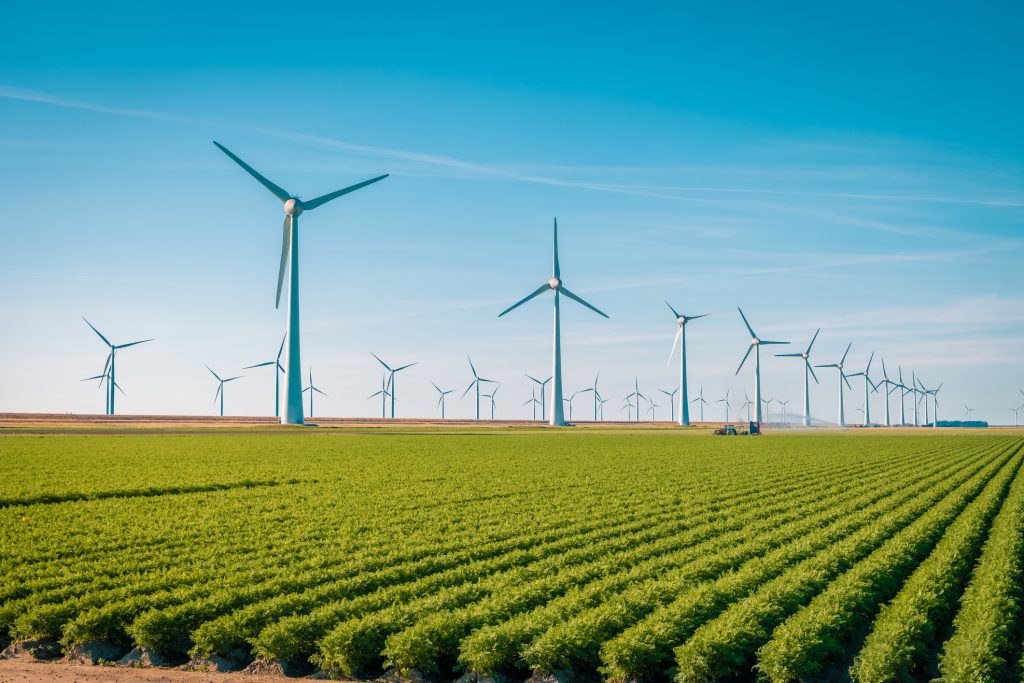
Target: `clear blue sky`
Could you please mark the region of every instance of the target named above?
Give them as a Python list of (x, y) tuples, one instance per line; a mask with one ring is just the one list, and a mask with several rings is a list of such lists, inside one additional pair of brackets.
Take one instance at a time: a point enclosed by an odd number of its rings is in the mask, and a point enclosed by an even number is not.
[[(691, 389), (715, 398), (753, 392), (748, 371), (732, 376), (748, 341), (735, 307), (742, 306), (760, 334), (804, 345), (820, 325), (815, 360), (830, 363), (851, 340), (850, 366), (863, 365), (871, 351), (943, 388), (942, 417), (961, 417), (965, 401), (984, 419), (1005, 423), (1022, 400), (1024, 321), (1024, 6), (1011, 2), (763, 3), (627, 5), (520, 3), (496, 9), (486, 4), (278, 5), (232, 10), (210, 3), (17, 3), (4, 9), (8, 31), (0, 48), (0, 199), (4, 204), (0, 410), (102, 411), (100, 391), (77, 380), (100, 371), (106, 351), (79, 317), (83, 314), (117, 342), (153, 336), (159, 341), (122, 353), (119, 369), (123, 412), (212, 413), (215, 384), (202, 364), (228, 374), (274, 355), (284, 328), (284, 311), (273, 307), (282, 214), (278, 203), (210, 144), (216, 138), (288, 190), (312, 197), (388, 171), (390, 179), (310, 213), (302, 228), (303, 360), (328, 395), (316, 408), (330, 415), (373, 415), (379, 375), (371, 350), (390, 361), (420, 363), (399, 377), (399, 415), (431, 415), (435, 401), (430, 381), (462, 390), (469, 381), (467, 352), (483, 373), (501, 381), (499, 416), (526, 416), (530, 385), (521, 373), (547, 373), (550, 363), (550, 301), (536, 301), (499, 321), (496, 314), (550, 277), (550, 219), (560, 218), (564, 282), (612, 316), (607, 321), (566, 302), (563, 327), (567, 390), (586, 386), (598, 369), (611, 416), (637, 375), (643, 390), (674, 387), (674, 370), (664, 365), (675, 327), (661, 297), (688, 313), (714, 313), (690, 328)], [(269, 414), (273, 374), (257, 369), (228, 387), (227, 413)], [(799, 412), (800, 364), (768, 357), (764, 391)], [(833, 420), (836, 377), (823, 373), (813, 395), (815, 415)], [(469, 397), (449, 402), (449, 415), (469, 415)], [(850, 391), (847, 402), (854, 419), (862, 394)]]

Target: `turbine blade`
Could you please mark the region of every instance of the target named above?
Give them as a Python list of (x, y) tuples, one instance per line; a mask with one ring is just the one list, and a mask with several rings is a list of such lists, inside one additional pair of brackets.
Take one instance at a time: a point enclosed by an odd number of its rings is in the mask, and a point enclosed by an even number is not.
[(312, 389), (323, 396), (328, 397), (328, 395), (319, 389), (314, 387)]
[(821, 384), (820, 383), (814, 371), (813, 367), (810, 363), (805, 361), (806, 364), (809, 371), (810, 371), (811, 375), (817, 384)]
[(705, 317), (707, 317), (712, 314), (699, 314), (701, 315), (687, 316), (686, 315), (686, 320), (689, 321)]
[(762, 345), (786, 345), (791, 343), (787, 341), (766, 341), (762, 340), (760, 343)]
[(840, 364), (845, 364), (845, 361), (850, 349), (852, 346), (852, 342), (850, 342), (841, 359)]
[(671, 305), (668, 301), (663, 299), (663, 300), (668, 307), (672, 312), (676, 319), (678, 320), (678, 318), (682, 317)]
[(741, 308), (738, 307), (738, 310), (744, 323), (750, 334), (752, 338), (756, 338), (757, 336), (750, 325), (745, 316)]
[(533, 377), (528, 374), (524, 373), (524, 375), (534, 382), (538, 384), (542, 384), (539, 380)]
[(83, 315), (83, 319), (87, 324), (108, 346), (113, 347), (114, 345), (103, 335), (98, 330), (95, 326), (93, 326)]
[(549, 284), (545, 283), (533, 292), (500, 313), (497, 317), (501, 317), (518, 307), (546, 291), (551, 289)]
[(557, 218), (554, 218), (553, 243), (553, 276), (556, 278), (560, 278), (560, 270), (558, 254), (557, 224)]
[(843, 379), (848, 387), (848, 388), (852, 389), (852, 385), (850, 384), (848, 380), (847, 375), (841, 373), (841, 375)]
[(152, 341), (155, 339), (146, 339), (129, 343), (120, 345), (116, 345), (114, 348), (120, 349)]
[(463, 393), (460, 398), (464, 398), (468, 392), (472, 389), (475, 384), (479, 381), (475, 379), (467, 388)]
[(253, 365), (248, 366), (244, 366), (243, 369), (250, 369), (255, 368), (272, 365), (276, 364), (277, 361), (268, 361), (266, 362), (260, 363)]
[(283, 226), (283, 232), (282, 247), (279, 270), (279, 277), (277, 285), (275, 309), (279, 307), (285, 273), (287, 267), (290, 250), (292, 219), (292, 215), (286, 215)]
[(471, 367), (472, 374), (473, 374), (475, 378), (478, 376), (470, 357), (467, 354), (467, 360), (468, 360)]
[(680, 338), (682, 333), (682, 325), (677, 325), (677, 332), (674, 339), (666, 364), (667, 365), (670, 363), (673, 357)]
[(398, 372), (418, 364), (415, 362), (396, 368), (395, 368), (394, 372)]
[(786, 354), (775, 354), (776, 357), (801, 357), (804, 355), (801, 353), (790, 353)]
[(276, 358), (279, 362), (281, 356), (283, 352), (284, 345), (287, 338), (287, 334), (283, 335), (281, 344), (279, 348), (279, 351)]
[(218, 384), (218, 388), (215, 394), (214, 403), (215, 405), (220, 395), (222, 388), (223, 384)]
[(813, 336), (811, 341), (809, 344), (805, 353), (809, 355), (818, 335), (819, 335), (820, 331), (819, 327)]
[(561, 293), (573, 300), (581, 304), (602, 316), (609, 319), (609, 316), (573, 293), (563, 286), (560, 289)]
[(114, 385), (117, 390), (124, 396), (126, 396), (125, 392), (123, 390), (119, 384), (115, 382)]
[(738, 375), (740, 370), (741, 370), (750, 354), (754, 346), (753, 344), (750, 344), (742, 360), (737, 369), (735, 374)]
[(251, 175), (280, 200), (280, 201), (285, 202), (291, 197), (287, 192), (260, 174), (253, 168), (247, 164), (226, 148), (214, 140), (213, 142), (216, 146)]
[(205, 365), (205, 366), (218, 381), (222, 381), (220, 377), (207, 365)]
[(870, 367), (873, 361), (873, 358), (875, 354), (873, 351), (870, 355), (865, 371), (865, 375), (866, 374), (870, 371)]
[(389, 366), (382, 360), (372, 352), (371, 353), (375, 359), (377, 359), (380, 364), (386, 369), (390, 372), (394, 372), (390, 366)]
[(367, 180), (345, 188), (313, 199), (302, 203), (304, 210), (312, 210), (334, 199), (367, 186), (387, 178), (390, 174), (386, 174)]

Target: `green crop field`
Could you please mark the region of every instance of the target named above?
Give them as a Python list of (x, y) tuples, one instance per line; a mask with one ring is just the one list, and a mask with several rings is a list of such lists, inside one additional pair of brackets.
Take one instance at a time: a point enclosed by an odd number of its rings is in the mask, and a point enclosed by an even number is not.
[(619, 681), (700, 681), (762, 678), (773, 681), (1005, 680), (1019, 676), (1024, 548), (1024, 440), (1019, 433), (826, 433), (727, 438), (668, 430), (360, 432), (340, 429), (270, 434), (0, 436), (0, 634), (13, 641), (52, 639), (68, 649), (101, 640), (124, 653), (137, 646), (171, 661), (231, 662), (265, 659), (352, 676), (375, 676), (386, 667), (443, 680), (469, 673), (525, 678), (531, 673), (570, 673)]

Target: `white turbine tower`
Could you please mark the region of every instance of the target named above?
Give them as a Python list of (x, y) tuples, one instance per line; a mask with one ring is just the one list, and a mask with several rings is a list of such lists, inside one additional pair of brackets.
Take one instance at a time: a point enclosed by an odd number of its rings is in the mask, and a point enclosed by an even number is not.
[(552, 380), (551, 376), (542, 381), (528, 374), (523, 374), (539, 387), (540, 395), (539, 403), (540, 402), (542, 420), (546, 417), (546, 398), (545, 400), (546, 393), (545, 386)]
[(299, 305), (299, 275), (298, 234), (299, 216), (305, 211), (312, 210), (337, 198), (387, 178), (387, 174), (305, 201), (289, 193), (263, 176), (222, 145), (214, 141), (216, 146), (273, 194), (283, 205), (285, 216), (276, 300), (276, 307), (279, 307), (286, 269), (289, 271), (289, 290), (286, 333), (288, 354), (285, 363), (285, 375), (286, 379), (284, 415), (281, 420), (283, 424), (303, 424), (303, 417), (300, 346)]
[(900, 424), (901, 427), (906, 427), (907, 423), (905, 407), (905, 398), (908, 393), (912, 393), (905, 383), (902, 376), (902, 369), (901, 365), (898, 365), (898, 383), (897, 385), (900, 391), (900, 415), (901, 413)]
[(396, 374), (401, 371), (417, 364), (416, 362), (393, 368), (387, 364), (377, 356), (371, 352), (375, 359), (388, 371), (389, 375), (388, 383), (390, 388), (391, 406), (391, 418), (394, 419), (395, 415), (395, 398)]
[(863, 426), (868, 428), (871, 424), (869, 392), (873, 389), (877, 390), (874, 384), (870, 379), (869, 375), (871, 364), (873, 360), (874, 352), (869, 355), (869, 360), (864, 371), (859, 372), (848, 375), (850, 377), (862, 376), (864, 379), (864, 415)]
[(318, 393), (325, 397), (329, 396), (313, 384), (311, 365), (309, 371), (309, 385), (303, 389), (303, 393), (309, 391), (309, 417), (314, 417), (314, 393)]
[(843, 371), (845, 361), (852, 345), (851, 341), (841, 358), (837, 363), (817, 365), (814, 367), (823, 368), (836, 368), (839, 374), (838, 391), (838, 426), (845, 426), (844, 396), (843, 387), (844, 381), (848, 387), (853, 389)]
[(887, 371), (883, 358), (881, 361), (883, 370), (883, 378), (878, 385), (885, 385), (884, 395), (885, 403), (885, 427), (892, 427), (889, 395), (899, 389), (900, 385), (888, 378)]
[(813, 370), (812, 366), (809, 362), (809, 356), (817, 337), (820, 332), (820, 327), (813, 336), (806, 350), (802, 353), (780, 354), (775, 354), (779, 357), (794, 357), (802, 359), (804, 367), (804, 398), (803, 402), (804, 418), (803, 422), (805, 426), (811, 426), (810, 404), (809, 393), (809, 382), (812, 377), (816, 383), (820, 383)]
[[(689, 426), (690, 422), (689, 415), (689, 404), (687, 382), (686, 343), (686, 324), (690, 321), (704, 317), (709, 314), (687, 316), (679, 313), (666, 299), (665, 303), (676, 318), (677, 330), (668, 360), (670, 363), (678, 343), (680, 347), (679, 392), (681, 391), (681, 405), (678, 425), (683, 426)], [(673, 411), (673, 422), (675, 420)]]
[(115, 370), (117, 351), (121, 349), (148, 342), (153, 341), (153, 339), (147, 339), (124, 344), (113, 344), (94, 326), (89, 321), (83, 317), (85, 322), (108, 347), (109, 351), (103, 374), (107, 376), (107, 402), (108, 410), (107, 414), (111, 415), (115, 415), (115, 388), (120, 389), (116, 382), (116, 377)]
[(698, 403), (700, 412), (700, 422), (704, 423), (704, 407), (708, 405), (708, 402), (704, 399), (703, 394), (703, 389), (701, 384), (699, 393), (697, 397), (690, 402), (694, 403)]
[(476, 415), (475, 419), (480, 421), (480, 385), (482, 382), (491, 383), (497, 383), (496, 381), (480, 377), (475, 369), (469, 356), (467, 356), (474, 379), (463, 393), (461, 397), (463, 399), (470, 389), (475, 389)]
[(606, 318), (610, 317), (565, 288), (560, 277), (560, 270), (558, 254), (557, 218), (554, 222), (553, 261), (553, 274), (551, 279), (527, 296), (500, 313), (499, 318), (530, 300), (550, 290), (554, 293), (553, 354), (552, 376), (551, 411), (549, 421), (551, 425), (564, 425), (562, 393), (560, 327), (559, 299), (562, 294)]
[(224, 379), (223, 379), (207, 365), (206, 366), (209, 371), (218, 381), (218, 387), (215, 396), (214, 403), (216, 404), (219, 397), (220, 407), (220, 416), (224, 417), (224, 385), (228, 382), (233, 381), (240, 378), (242, 376), (236, 376)]
[(285, 370), (281, 364), (280, 359), (284, 349), (286, 337), (283, 337), (278, 353), (275, 360), (258, 363), (250, 366), (246, 366), (242, 369), (250, 369), (267, 366), (275, 366), (275, 390), (274, 413), (275, 417), (280, 417), (279, 411), (280, 407), (280, 375), (284, 374)]
[(431, 382), (431, 383), (437, 391), (439, 395), (439, 399), (437, 407), (440, 408), (441, 414), (441, 419), (445, 420), (445, 410), (446, 396), (456, 391), (454, 390), (443, 390), (435, 383)]
[(741, 309), (738, 308), (740, 315), (751, 336), (751, 342), (735, 374), (738, 375), (750, 354), (753, 349), (755, 357), (754, 372), (754, 382), (756, 419), (759, 424), (762, 421), (761, 400), (760, 345), (778, 345), (787, 344), (790, 342), (772, 341), (761, 340), (751, 327)]

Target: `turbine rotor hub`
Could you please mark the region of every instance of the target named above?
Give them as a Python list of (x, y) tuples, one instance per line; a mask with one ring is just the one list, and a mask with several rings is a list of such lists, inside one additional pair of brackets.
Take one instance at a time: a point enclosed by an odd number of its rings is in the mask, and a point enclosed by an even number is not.
[(677, 318), (677, 322), (680, 326), (685, 325), (686, 321), (686, 320), (685, 316), (680, 316)]
[(760, 340), (758, 338), (754, 337), (753, 339), (752, 337), (752, 345), (758, 345), (760, 344)]
[(304, 209), (302, 202), (296, 198), (291, 198), (284, 202), (284, 211), (286, 215), (296, 217), (302, 213)]
[(562, 283), (560, 279), (556, 277), (552, 277), (549, 281), (549, 287), (554, 290), (559, 289)]

